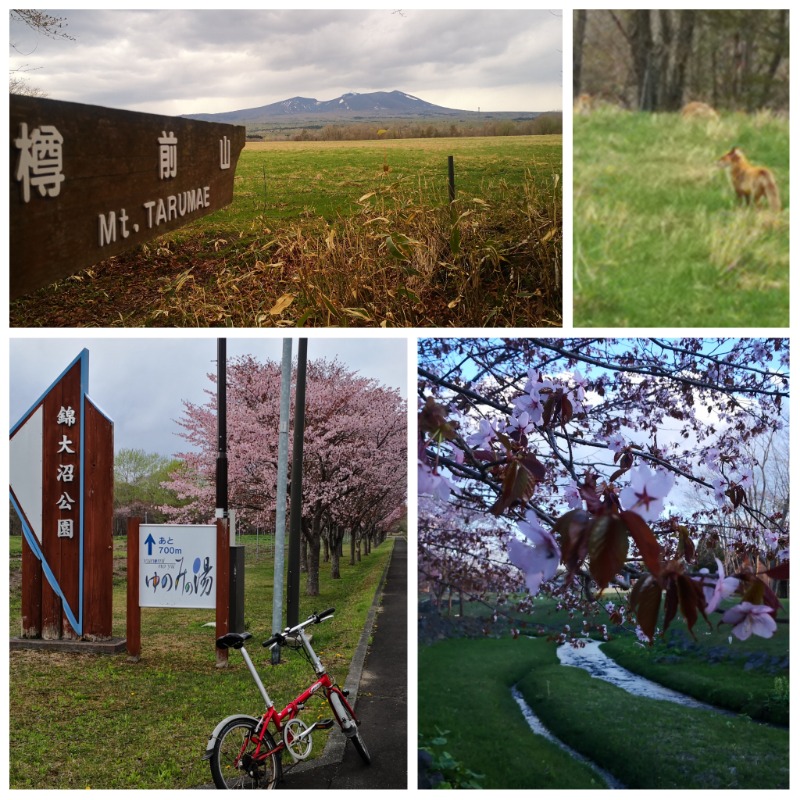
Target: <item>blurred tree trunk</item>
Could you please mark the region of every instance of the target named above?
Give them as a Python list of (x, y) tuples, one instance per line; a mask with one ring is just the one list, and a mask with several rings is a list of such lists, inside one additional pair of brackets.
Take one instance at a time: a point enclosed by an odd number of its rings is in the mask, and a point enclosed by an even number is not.
[(641, 10), (631, 12), (628, 40), (630, 46), (636, 82), (638, 109), (648, 111), (670, 111), (678, 109), (682, 105), (687, 76), (687, 64), (692, 51), (696, 14), (694, 10), (674, 11), (669, 10), (661, 11)]
[(581, 92), (581, 87), (583, 51), (583, 45), (585, 37), (587, 21), (587, 10), (574, 10), (573, 60), (573, 99), (578, 97)]
[(772, 57), (763, 83), (763, 87), (758, 106), (763, 107), (767, 106), (772, 98), (772, 91), (777, 73), (784, 59), (788, 59), (789, 53), (789, 11), (784, 8), (773, 13), (777, 14), (774, 32), (769, 33), (774, 39), (774, 48)]

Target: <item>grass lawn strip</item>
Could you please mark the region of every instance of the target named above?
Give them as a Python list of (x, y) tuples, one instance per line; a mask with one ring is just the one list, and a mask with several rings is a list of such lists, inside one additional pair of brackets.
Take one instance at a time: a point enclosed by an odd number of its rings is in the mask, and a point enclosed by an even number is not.
[[(479, 662), (488, 680), (497, 682), (496, 672), (513, 662), (514, 644), (534, 648), (526, 654), (526, 672), (518, 683), (529, 705), (556, 737), (611, 773), (628, 788), (784, 788), (788, 786), (788, 731), (710, 712), (693, 711), (668, 703), (638, 698), (595, 679), (583, 671), (559, 666), (552, 642), (502, 639), (452, 639), (420, 650), (420, 725), (424, 734), (432, 723), (450, 731), (446, 749), (473, 771), (483, 772), (488, 760), (481, 759), (479, 742), (470, 754), (461, 740), (470, 733), (458, 732), (459, 720), (471, 718), (471, 707), (457, 696), (449, 709), (438, 709), (437, 690), (428, 691), (426, 685), (432, 681), (452, 682), (457, 665), (472, 663), (481, 647)], [(604, 649), (627, 654), (624, 666), (656, 680), (656, 674), (639, 666), (651, 663), (670, 670), (671, 679), (663, 684), (707, 702), (713, 701), (703, 691), (713, 682), (730, 692), (729, 709), (755, 714), (760, 708), (775, 721), (788, 714), (788, 671), (777, 667), (788, 654), (788, 625), (780, 625), (774, 639), (728, 643), (728, 632), (715, 629), (700, 634), (696, 644), (677, 620), (667, 640), (651, 649), (642, 648), (631, 634), (621, 632)], [(556, 630), (577, 620), (558, 610), (553, 600), (537, 599), (534, 619)], [(487, 609), (479, 604), (465, 604), (466, 617), (459, 623), (470, 628), (488, 626), (495, 635), (504, 636), (504, 622), (482, 621)], [(540, 787), (540, 772), (534, 769), (528, 788)], [(501, 772), (494, 788), (510, 788)], [(504, 676), (503, 684), (512, 685), (514, 675)], [(662, 655), (670, 656), (667, 665), (657, 663)], [(677, 661), (670, 658), (677, 650), (681, 655)], [(788, 601), (784, 601), (784, 616), (788, 616)], [(755, 666), (744, 671), (749, 660)], [(527, 627), (536, 628), (532, 618)]]
[[(557, 665), (553, 658), (543, 657), (518, 685), (525, 699), (546, 726), (560, 739), (613, 774), (628, 788), (651, 789), (764, 789), (789, 787), (789, 731), (758, 724), (746, 718), (732, 718), (712, 712), (681, 707), (672, 703), (636, 697), (603, 681), (592, 678), (582, 670)], [(543, 652), (552, 653), (552, 644), (536, 642)]]
[(538, 662), (536, 643), (530, 640), (494, 639), (462, 640), (453, 639), (419, 649), (419, 725), (421, 736), (431, 738), (439, 732), (446, 732), (447, 751), (468, 769), (485, 776), (478, 781), (483, 789), (573, 789), (606, 788), (603, 779), (587, 766), (576, 761), (554, 744), (532, 733), (511, 694), (511, 687)]
[[(214, 612), (173, 609), (144, 609), (142, 615), (142, 661), (130, 665), (125, 655), (105, 656), (14, 651), (10, 655), (10, 788), (64, 789), (85, 787), (109, 789), (156, 788), (167, 789), (190, 788), (211, 783), (207, 763), (201, 760), (207, 739), (217, 722), (233, 713), (259, 714), (264, 705), (239, 654), (232, 652), (228, 670), (215, 669), (214, 628), (204, 627)], [(316, 651), (338, 681), (343, 684), (378, 583), (391, 554), (392, 542), (387, 541), (356, 565), (342, 564), (342, 580), (333, 581), (322, 564), (320, 596), (308, 599), (301, 588), (300, 617), (329, 606), (337, 607), (335, 617), (314, 630)], [(272, 562), (265, 557), (255, 560), (253, 546), (246, 549), (245, 625), (260, 642), (271, 634)], [(313, 673), (303, 659), (288, 651), (280, 665), (271, 667), (268, 654), (256, 646), (251, 653), (276, 704), (286, 703), (311, 681)], [(114, 593), (114, 636), (125, 636), (125, 586), (121, 575), (116, 577)], [(311, 701), (303, 715), (307, 723), (330, 715), (327, 704)], [(15, 592), (10, 603), (10, 634), (19, 634), (19, 592)], [(315, 753), (322, 751), (324, 734), (314, 735)]]

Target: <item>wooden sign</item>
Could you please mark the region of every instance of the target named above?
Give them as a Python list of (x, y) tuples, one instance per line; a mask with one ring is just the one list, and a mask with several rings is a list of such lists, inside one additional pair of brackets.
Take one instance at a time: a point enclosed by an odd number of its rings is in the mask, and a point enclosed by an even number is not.
[(10, 499), (23, 527), (23, 636), (28, 638), (67, 639), (83, 636), (99, 639), (111, 637), (113, 558), (112, 544), (113, 490), (113, 423), (92, 403), (87, 394), (88, 370), (88, 351), (84, 350), (13, 427), (10, 434)]
[(232, 201), (235, 169), (245, 142), (245, 127), (125, 111), (11, 94), (10, 105), (10, 295), (13, 300), (228, 205)]

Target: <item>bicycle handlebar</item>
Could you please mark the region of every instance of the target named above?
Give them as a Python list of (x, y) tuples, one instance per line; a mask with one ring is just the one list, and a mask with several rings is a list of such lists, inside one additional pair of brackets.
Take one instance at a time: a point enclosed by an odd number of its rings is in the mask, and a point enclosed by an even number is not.
[(276, 633), (264, 642), (262, 646), (271, 648), (277, 644), (283, 645), (285, 643), (287, 636), (299, 631), (312, 624), (317, 624), (333, 616), (335, 611), (335, 607), (330, 607), (322, 612), (313, 614), (306, 620), (293, 627), (288, 627), (281, 633)]

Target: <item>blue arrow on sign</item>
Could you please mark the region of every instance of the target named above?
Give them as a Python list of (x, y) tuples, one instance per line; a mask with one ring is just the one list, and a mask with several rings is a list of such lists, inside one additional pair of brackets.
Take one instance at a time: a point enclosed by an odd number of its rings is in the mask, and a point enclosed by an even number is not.
[(147, 538), (144, 543), (148, 546), (148, 556), (152, 556), (152, 549), (155, 541), (151, 533)]

